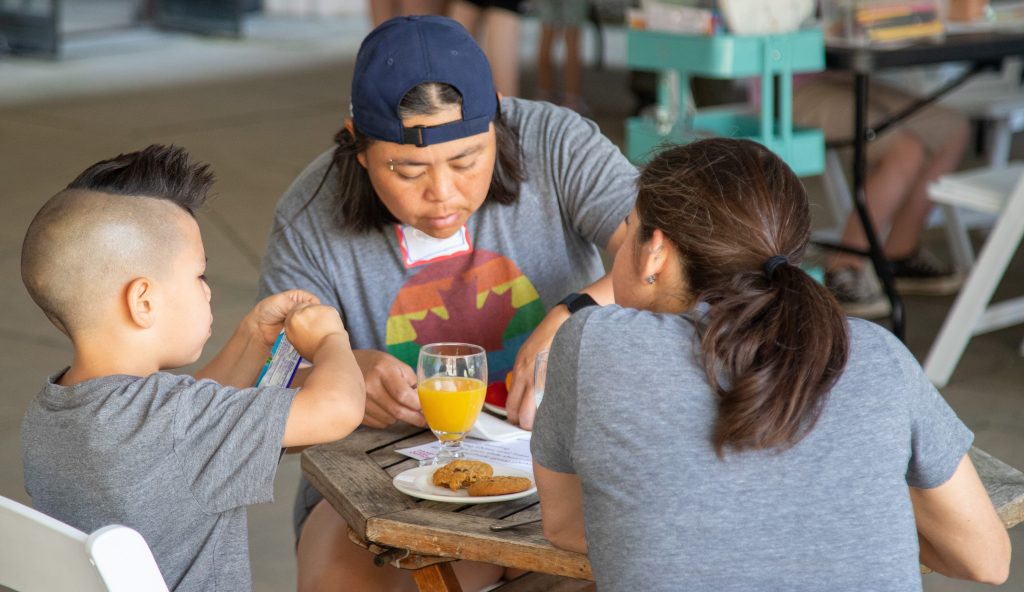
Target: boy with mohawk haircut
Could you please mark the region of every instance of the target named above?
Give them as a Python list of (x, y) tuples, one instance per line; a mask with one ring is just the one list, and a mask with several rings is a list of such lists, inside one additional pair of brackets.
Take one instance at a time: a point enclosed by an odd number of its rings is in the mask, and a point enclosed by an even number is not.
[[(206, 259), (195, 211), (203, 204), (214, 177), (207, 166), (193, 162), (182, 148), (156, 145), (94, 164), (41, 208), (27, 231), (22, 250), (22, 278), (30, 294), (54, 325), (72, 340), (74, 356), (70, 367), (51, 376), (28, 409), (21, 427), (26, 488), (36, 508), (88, 533), (111, 522), (131, 526), (145, 537), (171, 590), (251, 590), (245, 506), (272, 501), (274, 478), (282, 448), (335, 441), (358, 427), (364, 414), (364, 384), (338, 312), (305, 291), (292, 290), (267, 297), (245, 317), (222, 351), (194, 377), (164, 372), (197, 361), (211, 332), (210, 290), (205, 278)], [(251, 388), (282, 327), (297, 351), (314, 364), (301, 390), (273, 387)]]

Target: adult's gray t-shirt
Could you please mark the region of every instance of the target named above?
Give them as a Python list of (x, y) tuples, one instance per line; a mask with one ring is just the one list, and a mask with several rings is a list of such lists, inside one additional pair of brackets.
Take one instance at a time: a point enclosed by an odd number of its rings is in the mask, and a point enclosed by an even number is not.
[(933, 387), (910, 352), (886, 330), (863, 320), (850, 319), (851, 351), (846, 370), (831, 391), (815, 429), (790, 450), (729, 453), (719, 460), (711, 443), (717, 403), (694, 351), (694, 326), (685, 316), (658, 314), (611, 306), (580, 311), (559, 330), (551, 348), (545, 396), (537, 415), (532, 442), (534, 461), (553, 471), (576, 474), (581, 482), (589, 555), (600, 590), (802, 591), (897, 592), (921, 590), (918, 540), (907, 486), (933, 488), (949, 480), (974, 438)]
[[(341, 311), (354, 348), (386, 351), (415, 369), (420, 345), (443, 341), (461, 341), (481, 345), (488, 351), (489, 399), (496, 391), (505, 392), (504, 378), (513, 366), (518, 349), (552, 306), (570, 293), (582, 289), (605, 274), (598, 248), (604, 248), (634, 203), (637, 170), (593, 123), (572, 111), (546, 103), (507, 98), (501, 104), (505, 123), (517, 132), (525, 177), (515, 204), (486, 203), (467, 220), (467, 233), (472, 252), (430, 263), (408, 266), (395, 224), (378, 231), (359, 233), (338, 228), (333, 207), (340, 188), (331, 150), (320, 155), (294, 182), (278, 204), (260, 281), (261, 296), (292, 288), (306, 289)], [(297, 504), (297, 528), (320, 496), (304, 483)]]
[(56, 384), (63, 372), (53, 375), (28, 408), (21, 429), (26, 489), (36, 509), (87, 533), (110, 524), (122, 524), (139, 531), (149, 545), (169, 588), (175, 592), (251, 591), (245, 506), (273, 501), (273, 483), (278, 464), (285, 427), (295, 391), (273, 387), (241, 389), (223, 386), (215, 382), (161, 372), (145, 377), (118, 375), (92, 379), (70, 387)]

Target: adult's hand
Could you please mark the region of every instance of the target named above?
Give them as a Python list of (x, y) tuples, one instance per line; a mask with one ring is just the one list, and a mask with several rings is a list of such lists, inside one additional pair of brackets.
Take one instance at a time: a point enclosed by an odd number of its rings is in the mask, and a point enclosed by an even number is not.
[(426, 426), (420, 407), (418, 396), (415, 389), (417, 378), (414, 370), (390, 354), (375, 350), (355, 350), (354, 355), (363, 374), (366, 388), (366, 406), (363, 424), (375, 428), (384, 428), (401, 421), (418, 426)]
[(509, 422), (526, 429), (532, 429), (536, 408), (533, 387), (536, 355), (540, 352), (548, 350), (557, 331), (570, 315), (565, 306), (555, 306), (545, 317), (519, 349), (513, 369), (506, 407)]

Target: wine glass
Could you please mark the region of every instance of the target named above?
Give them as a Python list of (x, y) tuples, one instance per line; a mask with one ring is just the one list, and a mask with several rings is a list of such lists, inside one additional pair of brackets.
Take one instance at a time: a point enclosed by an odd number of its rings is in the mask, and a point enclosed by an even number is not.
[(548, 362), (549, 351), (545, 350), (538, 353), (535, 358), (534, 377), (534, 392), (535, 404), (538, 408), (542, 401), (544, 395)]
[(441, 464), (464, 457), (462, 446), (463, 440), (474, 424), (484, 402), (487, 382), (487, 370), (486, 351), (480, 346), (463, 343), (436, 343), (423, 346), (420, 350), (417, 367), (418, 393), (423, 413), (428, 425), (440, 441), (441, 448), (430, 463)]

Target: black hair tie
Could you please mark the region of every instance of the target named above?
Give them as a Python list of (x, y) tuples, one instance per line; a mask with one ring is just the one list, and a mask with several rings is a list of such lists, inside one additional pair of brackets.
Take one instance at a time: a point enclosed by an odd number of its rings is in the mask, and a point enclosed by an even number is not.
[(787, 257), (783, 255), (775, 255), (766, 262), (763, 269), (765, 274), (769, 280), (772, 280), (775, 272), (778, 267), (782, 265), (788, 265), (789, 261)]

